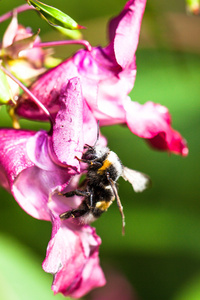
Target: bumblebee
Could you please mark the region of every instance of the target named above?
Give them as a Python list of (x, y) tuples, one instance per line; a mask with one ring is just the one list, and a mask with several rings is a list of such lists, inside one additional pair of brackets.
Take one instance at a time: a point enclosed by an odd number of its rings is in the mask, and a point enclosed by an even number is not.
[(113, 202), (116, 199), (122, 218), (122, 232), (124, 235), (125, 220), (123, 209), (117, 190), (117, 182), (120, 176), (131, 183), (135, 192), (141, 192), (147, 188), (150, 184), (150, 179), (147, 175), (123, 166), (117, 154), (106, 147), (103, 147), (95, 144), (95, 146), (85, 145), (86, 150), (81, 159), (77, 158), (80, 162), (86, 163), (88, 165), (84, 187), (83, 189), (78, 189), (62, 194), (67, 197), (71, 197), (75, 195), (84, 197), (82, 202), (78, 208), (62, 213), (60, 217), (62, 220), (70, 218), (78, 218), (81, 223), (85, 224), (89, 224), (101, 216), (102, 213), (106, 211)]

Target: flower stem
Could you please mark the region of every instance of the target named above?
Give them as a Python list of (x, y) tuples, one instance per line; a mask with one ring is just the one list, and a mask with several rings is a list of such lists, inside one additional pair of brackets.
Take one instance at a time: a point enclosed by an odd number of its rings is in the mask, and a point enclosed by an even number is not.
[(22, 5), (13, 9), (13, 10), (6, 13), (0, 17), (0, 23), (1, 23), (13, 16), (13, 11), (17, 12), (15, 13), (20, 13), (25, 11), (34, 9), (33, 7), (27, 4), (23, 4), (25, 5)]
[(48, 117), (51, 123), (53, 124), (53, 120), (51, 115), (49, 111), (47, 109), (34, 95), (30, 90), (13, 75), (6, 69), (1, 65), (0, 64), (0, 69), (15, 82), (20, 86), (25, 93), (30, 97), (32, 101), (38, 105)]
[(58, 46), (65, 45), (76, 44), (80, 44), (84, 46), (88, 51), (91, 51), (92, 50), (92, 46), (90, 44), (87, 40), (63, 40), (59, 41), (55, 41), (39, 43), (36, 43), (32, 46), (35, 47), (47, 47)]

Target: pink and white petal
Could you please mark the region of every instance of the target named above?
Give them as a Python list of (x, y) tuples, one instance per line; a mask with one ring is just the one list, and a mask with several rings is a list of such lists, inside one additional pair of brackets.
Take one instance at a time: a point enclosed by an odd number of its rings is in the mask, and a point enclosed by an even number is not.
[(80, 165), (78, 161), (74, 156), (81, 158), (84, 144), (83, 139), (83, 100), (81, 88), (80, 81), (77, 77), (70, 79), (68, 83), (62, 87), (59, 100), (60, 104), (60, 108), (56, 116), (55, 121), (53, 125), (52, 142), (52, 157), (54, 157), (56, 162), (64, 165), (73, 167), (75, 170), (80, 171)]
[(11, 21), (4, 34), (2, 41), (2, 48), (5, 48), (11, 45), (12, 44), (16, 34), (17, 34), (18, 26), (18, 22), (17, 17), (18, 16), (14, 15)]
[[(102, 271), (99, 265), (98, 254), (99, 246), (101, 242), (100, 238), (96, 234), (94, 229), (89, 226), (78, 226), (67, 221), (60, 221), (59, 217), (53, 217), (53, 226), (52, 237), (48, 245), (46, 258), (43, 263), (43, 268), (46, 272), (54, 274), (54, 279), (52, 289), (55, 294), (60, 292), (66, 296), (81, 297), (91, 289), (98, 286), (105, 284), (105, 279)], [(93, 274), (93, 278), (89, 277)], [(87, 280), (86, 287), (85, 284)]]
[(76, 53), (73, 58), (73, 62), (76, 67), (81, 80), (83, 95), (88, 104), (93, 111), (98, 109), (98, 103), (99, 85), (102, 81), (110, 79), (122, 69), (116, 65), (113, 66), (113, 62), (105, 54), (101, 47), (92, 48), (92, 51), (81, 50)]
[(106, 284), (106, 280), (102, 270), (99, 265), (99, 261), (98, 252), (95, 252), (90, 258), (89, 262), (88, 262), (83, 270), (81, 283), (80, 281), (79, 285), (77, 290), (77, 288), (69, 294), (72, 296), (70, 297), (79, 298), (91, 291), (91, 290), (95, 288), (104, 286)]
[(24, 170), (34, 165), (34, 163), (30, 159), (27, 154), (26, 149), (26, 145), (27, 141), (30, 137), (34, 136), (35, 132), (31, 131), (22, 130), (8, 129), (0, 129), (0, 166), (2, 177), (0, 177), (0, 182), (6, 189), (11, 190), (13, 184), (18, 175)]
[[(51, 197), (51, 201), (48, 202), (48, 207), (53, 214), (57, 216), (61, 215), (60, 214), (65, 212), (69, 210), (77, 208), (81, 203), (83, 199), (83, 197), (78, 196), (66, 197), (62, 195), (63, 194), (70, 191), (77, 189), (80, 179), (81, 175), (78, 175), (71, 177), (68, 182), (68, 185), (60, 189), (57, 188), (56, 190), (52, 192)], [(78, 220), (76, 219), (72, 221), (78, 224)], [(60, 194), (58, 192), (62, 191), (62, 194)]]
[(128, 67), (132, 63), (137, 47), (139, 39), (140, 30), (142, 19), (146, 4), (146, 0), (129, 0), (120, 14), (116, 17), (110, 21), (109, 28), (110, 40), (111, 44), (107, 47), (114, 50), (115, 56), (117, 62), (123, 69)]
[(46, 184), (48, 193), (52, 193), (56, 190), (60, 190), (64, 188), (68, 184), (72, 177), (71, 174), (71, 170), (66, 165), (62, 165), (56, 164), (52, 161), (49, 152), (51, 146), (52, 140), (48, 133), (43, 130), (39, 131), (33, 136), (28, 139), (26, 146), (27, 154), (32, 162), (33, 162), (35, 167), (37, 167), (39, 171), (44, 171), (44, 175), (38, 177), (38, 180), (45, 181), (47, 182), (42, 182), (45, 186)]
[[(72, 59), (69, 59), (60, 64), (56, 67), (48, 71), (37, 80), (30, 88), (30, 90), (45, 106), (48, 109), (52, 116), (55, 116), (59, 109), (59, 103), (60, 91), (63, 85), (63, 84), (67, 84), (68, 80), (71, 78), (78, 76), (76, 66), (72, 63)], [(29, 100), (27, 95), (24, 94), (18, 101), (18, 104), (16, 110), (17, 114), (26, 118), (36, 120), (48, 120), (47, 116), (44, 113), (37, 105), (32, 102), (34, 101)]]
[(85, 100), (83, 102), (83, 130), (84, 144), (93, 145), (95, 144), (97, 138), (98, 132), (97, 133), (98, 127), (97, 122), (91, 110)]
[(15, 181), (12, 188), (12, 192), (16, 200), (23, 209), (29, 214), (35, 218), (45, 220), (51, 220), (50, 215), (49, 202), (51, 202), (53, 194), (60, 191), (69, 184), (71, 177), (68, 173), (67, 170), (58, 166), (53, 171), (49, 171), (43, 170), (35, 166), (33, 166), (21, 172)]
[(43, 170), (50, 171), (56, 170), (57, 166), (54, 164), (49, 155), (49, 143), (51, 142), (49, 136), (47, 132), (43, 130), (41, 130), (35, 133), (35, 134), (27, 140), (26, 148), (27, 154), (30, 159), (34, 164), (34, 165)]
[(48, 188), (47, 183), (47, 172), (43, 171), (36, 167), (32, 167), (25, 170), (18, 176), (13, 185), (12, 189), (12, 193), (15, 199), (22, 208), (25, 211), (33, 217), (39, 219), (50, 221), (50, 213), (47, 205), (49, 198)]
[(151, 102), (147, 102), (143, 105), (136, 102), (131, 101), (128, 96), (124, 104), (124, 107), (126, 111), (126, 118), (127, 124), (130, 130), (135, 134), (143, 138), (148, 139), (149, 143), (154, 147), (160, 150), (168, 150), (177, 154), (180, 154), (185, 156), (188, 152), (186, 143), (179, 133), (172, 129), (171, 124), (171, 118), (167, 108), (159, 104)]
[(87, 78), (87, 80), (90, 79), (94, 82), (94, 81), (98, 82), (100, 79), (104, 80), (113, 76), (113, 72), (117, 74), (121, 70), (120, 66), (113, 64), (113, 61), (106, 55), (104, 50), (100, 47), (93, 47), (90, 51), (84, 50), (80, 50), (75, 54), (73, 58), (73, 62), (77, 69), (78, 73), (82, 79), (83, 81), (85, 75)]
[[(43, 131), (36, 133), (31, 131), (8, 129), (0, 129), (0, 150), (1, 154), (0, 159), (0, 181), (1, 185), (10, 191), (14, 196), (19, 205), (29, 214), (36, 218), (50, 220), (49, 211), (47, 204), (50, 196), (55, 190), (62, 190), (69, 182), (71, 178), (67, 168), (63, 168), (59, 166), (53, 166), (51, 161), (48, 157), (47, 146), (44, 141), (47, 140), (47, 134)], [(38, 157), (38, 164), (35, 164)], [(33, 155), (30, 155), (31, 150)]]

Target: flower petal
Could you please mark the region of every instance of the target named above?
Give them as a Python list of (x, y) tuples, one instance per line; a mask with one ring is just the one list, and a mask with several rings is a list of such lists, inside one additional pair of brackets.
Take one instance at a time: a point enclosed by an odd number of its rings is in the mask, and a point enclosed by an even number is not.
[(179, 133), (171, 128), (171, 119), (167, 108), (159, 104), (156, 104), (152, 102), (148, 102), (143, 105), (136, 102), (131, 101), (129, 97), (125, 103), (126, 115), (127, 124), (131, 131), (135, 134), (143, 138), (148, 139), (148, 143), (152, 146), (160, 150), (168, 150), (177, 154), (180, 154), (184, 156), (188, 154), (188, 149), (185, 141)]
[[(60, 100), (59, 102), (61, 88), (65, 85), (67, 85), (68, 79), (78, 76), (76, 68), (70, 59), (62, 63), (56, 67), (48, 71), (37, 80), (30, 88), (30, 90), (49, 111), (51, 113), (52, 117), (56, 115), (59, 109)], [(19, 115), (32, 120), (44, 120), (49, 121), (45, 113), (34, 103), (30, 100), (26, 94), (22, 94), (24, 95), (18, 100), (17, 104), (16, 113)]]
[(104, 49), (99, 47), (97, 48), (93, 48), (90, 52), (82, 50), (75, 54), (73, 61), (77, 67), (81, 80), (83, 95), (94, 115), (96, 119), (100, 121), (101, 126), (115, 124), (124, 122), (125, 114), (122, 106), (123, 98), (131, 91), (136, 74), (136, 70), (122, 70), (122, 68), (105, 53)]
[[(83, 106), (83, 130), (84, 144), (93, 145), (95, 144), (98, 134), (97, 130), (98, 130), (97, 122), (91, 110), (85, 100), (84, 99)], [(104, 143), (105, 145), (105, 141), (104, 139)], [(101, 136), (100, 137), (101, 139)]]
[(14, 14), (11, 21), (6, 30), (3, 37), (2, 42), (2, 48), (6, 48), (7, 46), (11, 45), (17, 33), (18, 29), (18, 23), (17, 16)]
[(68, 166), (71, 166), (79, 171), (79, 161), (74, 157), (76, 156), (80, 158), (82, 157), (83, 148), (84, 144), (83, 139), (83, 100), (81, 91), (80, 80), (77, 78), (73, 78), (61, 89), (60, 98), (59, 96), (60, 104), (60, 108), (56, 116), (53, 126), (52, 143), (53, 153), (55, 153), (55, 158), (59, 162)]
[(146, 4), (146, 0), (129, 0), (120, 14), (116, 17), (111, 20), (109, 24), (109, 32), (111, 44), (108, 47), (114, 50), (114, 55), (117, 62), (123, 69), (128, 67), (129, 65), (133, 63), (134, 57), (137, 47), (139, 39), (140, 30), (142, 19)]
[(27, 140), (26, 148), (27, 154), (30, 159), (34, 164), (34, 165), (43, 170), (50, 171), (55, 171), (57, 167), (53, 162), (50, 157), (49, 154), (49, 144), (51, 141), (46, 131), (41, 130), (41, 131), (36, 132), (35, 135), (34, 135)]
[[(109, 125), (124, 122), (124, 111), (122, 107), (123, 100), (131, 90), (135, 81), (136, 73), (135, 52), (137, 47), (141, 22), (146, 2), (145, 0), (132, 0), (127, 2), (125, 7), (121, 14), (110, 22), (110, 33), (112, 41), (106, 48), (97, 47), (90, 50), (80, 50), (72, 57), (40, 77), (38, 81), (32, 86), (31, 91), (48, 109), (53, 116), (59, 109), (59, 104), (58, 100), (60, 91), (62, 84), (67, 82), (71, 78), (76, 76), (80, 78), (83, 96), (93, 113), (96, 119), (99, 120), (101, 125)], [(25, 103), (21, 98), (16, 111), (18, 114), (31, 119), (45, 120), (46, 116), (36, 106), (26, 99)]]
[(1, 173), (0, 182), (6, 189), (10, 190), (12, 186), (14, 181), (21, 172), (25, 169), (30, 167), (34, 165), (32, 161), (29, 158), (25, 150), (26, 149), (26, 145), (28, 138), (32, 137), (36, 132), (23, 130), (7, 129), (0, 129), (0, 165)]
[[(20, 173), (20, 174), (15, 181), (12, 188), (12, 192), (14, 197), (18, 203), (22, 208), (24, 210), (33, 217), (38, 219), (50, 221), (50, 213), (47, 204), (49, 200), (49, 184), (48, 186), (50, 180), (49, 173), (47, 177), (47, 173), (34, 166), (27, 169)], [(51, 177), (51, 182), (53, 179)]]
[(36, 133), (31, 131), (8, 129), (0, 129), (0, 150), (1, 154), (0, 159), (0, 184), (5, 188), (12, 193), (16, 200), (23, 209), (33, 217), (46, 220), (50, 220), (50, 215), (47, 203), (51, 200), (51, 194), (56, 191), (61, 191), (69, 182), (71, 178), (67, 168), (64, 168), (54, 164), (49, 157), (48, 152), (48, 134), (44, 131)]
[(57, 217), (53, 217), (53, 224), (52, 237), (48, 245), (46, 258), (43, 263), (43, 268), (46, 272), (54, 274), (54, 279), (52, 289), (55, 293), (61, 292), (64, 296), (81, 297), (93, 288), (99, 286), (105, 285), (105, 279), (102, 271), (99, 265), (98, 252), (99, 246), (101, 242), (100, 238), (96, 234), (94, 229), (89, 226), (79, 226), (67, 221), (62, 221)]

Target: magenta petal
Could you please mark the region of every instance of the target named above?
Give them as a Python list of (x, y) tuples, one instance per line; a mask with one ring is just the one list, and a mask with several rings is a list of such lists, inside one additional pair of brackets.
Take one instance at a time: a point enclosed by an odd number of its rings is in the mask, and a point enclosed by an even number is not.
[(25, 169), (34, 165), (29, 158), (26, 152), (26, 145), (28, 138), (32, 137), (35, 133), (31, 131), (22, 130), (6, 129), (0, 129), (0, 154), (1, 152), (0, 159), (0, 184), (6, 188), (10, 190), (16, 177)]
[(110, 39), (111, 43), (109, 47), (114, 49), (114, 53), (117, 63), (124, 69), (133, 62), (139, 39), (140, 30), (142, 19), (146, 4), (146, 0), (129, 0), (120, 14), (116, 17), (110, 21), (109, 28)]
[[(124, 111), (122, 105), (123, 100), (131, 90), (135, 81), (136, 73), (135, 52), (137, 47), (141, 22), (146, 2), (145, 0), (128, 1), (120, 15), (110, 22), (110, 36), (112, 40), (106, 48), (96, 47), (92, 48), (91, 51), (85, 50), (78, 51), (74, 56), (53, 69), (49, 71), (39, 78), (31, 88), (31, 92), (41, 101), (54, 117), (59, 109), (59, 97), (61, 88), (70, 78), (79, 77), (80, 79), (83, 97), (89, 106), (97, 120), (100, 120), (100, 125), (109, 125), (124, 122)], [(24, 102), (22, 97), (18, 102), (18, 106), (16, 112), (20, 115), (32, 119), (46, 120), (48, 118), (34, 104), (27, 99)]]
[[(1, 154), (0, 159), (1, 174), (0, 181), (1, 185), (11, 191), (19, 205), (28, 213), (34, 217), (47, 220), (50, 220), (47, 207), (48, 196), (43, 194), (44, 186), (40, 183), (39, 169), (35, 167), (28, 155), (26, 147), (29, 139), (34, 137), (35, 133), (31, 131), (18, 130), (8, 129), (0, 129), (0, 150)], [(41, 178), (46, 177), (42, 174)]]
[(71, 178), (67, 168), (63, 168), (53, 163), (50, 158), (48, 152), (48, 134), (44, 131), (40, 131), (37, 133), (31, 131), (8, 129), (0, 129), (0, 150), (1, 154), (0, 159), (0, 184), (12, 193), (16, 200), (23, 209), (33, 217), (46, 220), (50, 220), (50, 215), (48, 206), (48, 202), (51, 201), (51, 196), (55, 191), (59, 191), (66, 186)]
[(83, 128), (84, 144), (93, 145), (95, 144), (97, 138), (98, 132), (97, 133), (98, 129), (97, 122), (91, 110), (86, 102), (84, 100), (83, 105)]
[(171, 119), (167, 108), (159, 104), (156, 104), (152, 102), (148, 102), (143, 105), (136, 102), (132, 102), (128, 97), (125, 105), (127, 125), (133, 133), (143, 138), (148, 139), (148, 142), (154, 147), (160, 150), (168, 150), (177, 154), (186, 155), (188, 154), (188, 149), (185, 141), (178, 132), (174, 131), (171, 127)]
[(20, 174), (15, 181), (12, 188), (12, 192), (14, 197), (18, 203), (22, 208), (25, 211), (33, 217), (39, 219), (46, 220), (50, 221), (50, 213), (47, 205), (49, 198), (48, 184), (49, 182), (49, 175), (48, 178), (46, 172), (41, 170), (36, 167), (32, 167), (27, 169), (20, 173)]
[(54, 171), (59, 167), (55, 164), (54, 164), (49, 155), (49, 144), (51, 141), (51, 139), (46, 131), (41, 130), (41, 131), (36, 132), (34, 136), (30, 137), (27, 141), (26, 147), (27, 153), (29, 157), (34, 164), (34, 165), (43, 170), (50, 171)]
[(82, 277), (75, 288), (74, 291), (71, 292), (71, 296), (75, 298), (79, 298), (88, 293), (92, 289), (103, 286), (107, 283), (106, 282), (104, 275), (100, 266), (99, 265), (99, 261), (98, 252), (95, 252), (90, 258), (88, 262), (85, 266), (82, 273)]
[(98, 251), (101, 240), (96, 234), (94, 229), (88, 226), (77, 226), (69, 222), (63, 222), (58, 218), (53, 219), (53, 226), (52, 237), (48, 245), (46, 258), (43, 263), (43, 267), (46, 272), (54, 274), (54, 279), (52, 289), (55, 293), (61, 292), (66, 296), (78, 297), (82, 296), (95, 287), (101, 286), (105, 284), (105, 279), (102, 271), (99, 265)]
[[(47, 109), (48, 109), (52, 116), (55, 116), (59, 108), (59, 103), (60, 91), (64, 83), (66, 85), (69, 79), (73, 77), (77, 76), (77, 71), (75, 66), (71, 62), (71, 60), (67, 60), (60, 64), (55, 68), (51, 69), (45, 73), (30, 87), (30, 91), (38, 98), (40, 102), (44, 104)], [(47, 116), (34, 102), (29, 99), (27, 95), (24, 94), (19, 100), (17, 104), (16, 113), (19, 115), (29, 119), (38, 120), (48, 120)]]
[(169, 151), (176, 153), (174, 154), (179, 154), (183, 156), (187, 156), (189, 151), (188, 150), (187, 143), (177, 131), (173, 130), (167, 132), (169, 133), (167, 134), (163, 132), (160, 133), (151, 139), (148, 139), (147, 141), (149, 145), (156, 149), (161, 150), (171, 150)]
[(52, 143), (52, 147), (55, 157), (58, 162), (68, 166), (71, 166), (79, 171), (79, 163), (75, 156), (81, 158), (84, 144), (83, 141), (83, 100), (81, 91), (80, 80), (77, 78), (73, 78), (61, 89), (60, 98), (59, 96), (60, 104), (60, 108), (57, 114), (55, 119), (55, 123), (53, 126)]
[(54, 194), (62, 190), (70, 181), (71, 177), (68, 173), (66, 168), (62, 168), (58, 166), (54, 170), (48, 171), (41, 169), (35, 166), (28, 168), (19, 174), (13, 185), (12, 192), (16, 200), (23, 209), (29, 214), (35, 218), (51, 221), (50, 215), (49, 202), (53, 202), (52, 198)]

